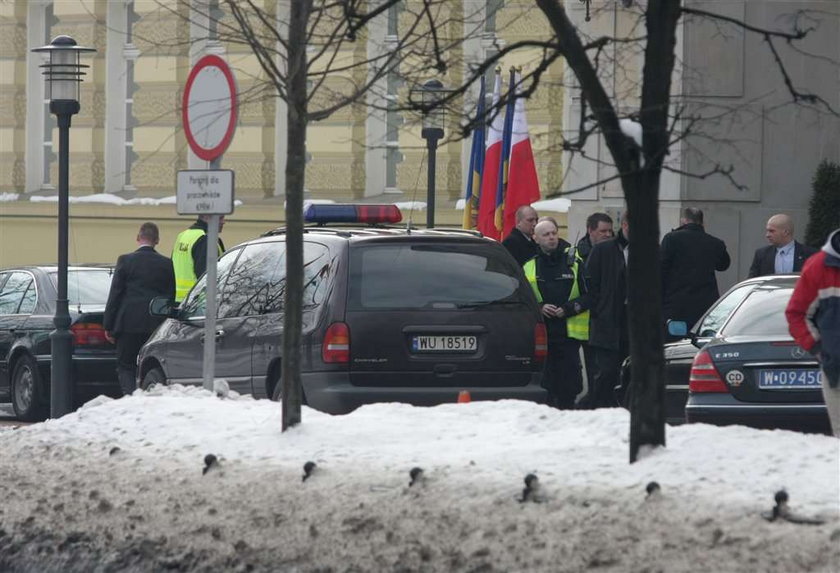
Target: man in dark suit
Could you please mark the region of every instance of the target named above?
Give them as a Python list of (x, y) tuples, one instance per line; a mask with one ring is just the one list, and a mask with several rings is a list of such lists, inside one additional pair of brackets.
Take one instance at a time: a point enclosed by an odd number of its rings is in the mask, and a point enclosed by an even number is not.
[(537, 254), (537, 246), (533, 239), (534, 229), (538, 221), (538, 216), (536, 210), (529, 205), (523, 205), (518, 208), (515, 214), (515, 227), (507, 237), (502, 241), (502, 245), (508, 250), (520, 266), (532, 258)]
[(687, 322), (689, 329), (720, 296), (714, 271), (726, 271), (730, 265), (730, 257), (723, 241), (705, 232), (703, 224), (703, 213), (699, 208), (687, 207), (683, 211), (679, 227), (664, 236), (661, 245), (661, 264), (663, 303), (663, 318)]
[(107, 340), (116, 344), (117, 356), (117, 372), (120, 385), (124, 396), (136, 390), (136, 361), (139, 350), (163, 319), (149, 315), (149, 303), (156, 295), (174, 299), (175, 293), (175, 279), (172, 261), (154, 250), (159, 241), (159, 229), (154, 223), (146, 222), (140, 228), (136, 240), (139, 247), (132, 253), (121, 255), (117, 261), (104, 314), (104, 325)]
[(626, 267), (629, 254), (629, 219), (626, 211), (621, 221), (621, 229), (616, 237), (595, 244), (586, 261), (586, 271), (588, 279), (591, 307), (589, 345), (594, 355), (595, 368), (593, 384), (580, 406), (589, 408), (612, 407), (616, 405), (614, 387), (619, 383), (621, 363), (629, 355), (629, 342), (627, 308), (627, 274)]
[(814, 248), (801, 244), (794, 240), (794, 226), (791, 218), (785, 214), (776, 214), (767, 221), (765, 237), (770, 245), (756, 250), (748, 275), (749, 278), (774, 274), (799, 273), (806, 259), (818, 251)]

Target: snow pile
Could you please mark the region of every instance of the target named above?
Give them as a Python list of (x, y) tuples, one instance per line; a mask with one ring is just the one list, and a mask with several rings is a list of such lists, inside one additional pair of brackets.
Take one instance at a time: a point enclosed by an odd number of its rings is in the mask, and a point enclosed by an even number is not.
[[(68, 197), (69, 203), (106, 204), (117, 206), (145, 205), (149, 206), (166, 205), (175, 205), (178, 197), (174, 195), (162, 198), (138, 197), (130, 199), (125, 199), (116, 195), (108, 193), (95, 194), (75, 196)], [(42, 196), (34, 195), (29, 197), (30, 202), (58, 202), (58, 195)], [(244, 203), (240, 200), (234, 200), (234, 206), (240, 206)]]
[[(838, 441), (831, 437), (697, 425), (669, 428), (668, 445), (633, 465), (627, 464), (629, 415), (621, 410), (563, 411), (519, 401), (479, 402), (422, 408), (399, 404), (372, 404), (345, 416), (332, 416), (304, 408), (302, 425), (282, 434), (280, 404), (230, 392), (225, 399), (197, 387), (172, 386), (113, 401), (102, 397), (64, 418), (0, 433), (0, 493), (6, 501), (0, 510), (0, 570), (207, 570), (385, 570), (464, 571), (696, 570), (700, 563), (705, 570), (830, 571), (840, 562), (839, 463)], [(826, 521), (816, 526), (764, 521), (760, 513), (771, 508), (775, 491), (787, 489), (792, 510)], [(541, 503), (520, 503), (526, 474), (539, 476)], [(652, 480), (661, 485), (661, 493), (646, 499), (645, 487)], [(409, 471), (421, 467), (423, 479), (409, 488)], [(302, 481), (304, 463), (316, 464), (308, 480)], [(219, 460), (204, 472), (208, 453)]]

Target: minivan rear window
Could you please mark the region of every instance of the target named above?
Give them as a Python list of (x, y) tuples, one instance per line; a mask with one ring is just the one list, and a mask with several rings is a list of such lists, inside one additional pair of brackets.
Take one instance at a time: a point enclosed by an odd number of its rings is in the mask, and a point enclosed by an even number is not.
[(513, 261), (487, 244), (414, 244), (360, 245), (351, 250), (349, 296), (349, 310), (378, 309), (442, 309), (463, 308), (502, 304), (520, 304), (527, 301), (528, 287)]

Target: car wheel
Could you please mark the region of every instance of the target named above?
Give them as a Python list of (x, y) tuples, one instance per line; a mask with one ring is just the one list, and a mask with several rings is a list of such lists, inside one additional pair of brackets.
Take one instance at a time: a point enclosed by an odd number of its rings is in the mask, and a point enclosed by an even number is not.
[(156, 385), (166, 385), (167, 381), (164, 373), (160, 367), (154, 367), (145, 373), (141, 381), (141, 390), (147, 390)]
[(280, 401), (282, 397), (281, 367), (279, 365), (272, 374), (268, 387), (271, 388), (271, 393), (270, 398), (274, 401)]
[(40, 421), (46, 419), (46, 405), (42, 403), (39, 397), (39, 389), (41, 385), (40, 375), (35, 361), (30, 355), (24, 355), (16, 363), (12, 377), (11, 391), (13, 408), (18, 419), (29, 422)]
[[(277, 373), (273, 377), (272, 381), (273, 385), (268, 387), (273, 388), (271, 398), (274, 401), (280, 401), (282, 398), (282, 385), (281, 372), (279, 367)], [(301, 388), (301, 405), (308, 405), (305, 392)]]

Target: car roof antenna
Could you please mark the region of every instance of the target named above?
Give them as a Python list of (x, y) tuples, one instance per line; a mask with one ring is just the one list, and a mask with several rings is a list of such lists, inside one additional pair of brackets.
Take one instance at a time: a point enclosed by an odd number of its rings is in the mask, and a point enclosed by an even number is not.
[[(424, 150), (424, 152), (421, 158), (421, 162), (417, 172), (417, 176), (412, 196), (411, 205), (408, 212), (408, 216), (406, 220), (406, 233), (410, 236), (412, 228), (411, 226), (414, 208), (416, 201), (417, 192), (419, 187), (419, 180), (423, 170), (423, 166), (426, 160), (427, 151)], [(428, 203), (426, 207), (428, 208)]]

